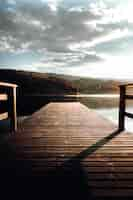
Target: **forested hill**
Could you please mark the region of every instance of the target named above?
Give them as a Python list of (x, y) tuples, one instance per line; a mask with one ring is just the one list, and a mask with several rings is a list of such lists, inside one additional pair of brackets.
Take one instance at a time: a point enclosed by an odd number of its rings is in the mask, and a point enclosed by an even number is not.
[(2, 81), (14, 83), (18, 85), (19, 86), (19, 90), (22, 94), (26, 95), (25, 94), (31, 95), (29, 94), (48, 94), (73, 93), (77, 92), (77, 89), (72, 86), (74, 85), (71, 85), (71, 82), (55, 76), (50, 76), (49, 74), (43, 73), (29, 72), (25, 71), (11, 70), (0, 70), (0, 81)]
[(78, 91), (78, 92), (83, 93), (114, 93), (118, 92), (118, 88), (119, 82), (117, 81), (88, 78), (82, 78), (77, 76), (73, 76), (61, 75), (44, 73), (32, 72), (23, 71), (15, 70), (2, 70), (1, 68), (0, 73), (0, 81), (3, 81), (10, 82), (18, 84), (21, 88), (22, 93), (26, 94), (37, 93), (52, 93), (56, 94), (61, 93), (74, 93)]
[(122, 83), (124, 82), (120, 81), (112, 80), (101, 79), (91, 78), (87, 78), (76, 76), (59, 75), (56, 75), (56, 77), (66, 80), (68, 80), (71, 84), (72, 85), (74, 86), (72, 87), (76, 87), (78, 92), (81, 93), (87, 93), (85, 94), (93, 93), (91, 94), (98, 93), (115, 93), (119, 92), (119, 88), (118, 86)]

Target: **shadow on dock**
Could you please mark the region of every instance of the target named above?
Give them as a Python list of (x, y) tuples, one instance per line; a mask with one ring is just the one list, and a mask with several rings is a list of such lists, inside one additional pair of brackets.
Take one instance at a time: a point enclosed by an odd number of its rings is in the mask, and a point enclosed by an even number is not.
[[(38, 176), (32, 174), (32, 162), (28, 161), (21, 161), (15, 160), (16, 156), (16, 149), (13, 150), (10, 146), (5, 147), (2, 149), (6, 150), (6, 155), (8, 155), (8, 160), (3, 160), (4, 166), (0, 166), (1, 177), (3, 181), (3, 187), (4, 185), (7, 189), (8, 185), (10, 190), (16, 195), (16, 191), (21, 194), (22, 197), (29, 197), (33, 196), (38, 199), (45, 199), (52, 200), (50, 199), (69, 200), (79, 199), (82, 200), (93, 200), (95, 199), (92, 192), (91, 188), (89, 187), (88, 178), (88, 172), (83, 167), (81, 161), (92, 154), (119, 134), (120, 134), (120, 130), (116, 130), (107, 136), (101, 139), (77, 155), (67, 160), (60, 166), (56, 166), (55, 170), (49, 170), (47, 173), (43, 174), (43, 170)], [(3, 152), (0, 153), (3, 154)], [(13, 180), (13, 185), (12, 183)]]
[[(82, 165), (82, 160), (94, 153), (96, 151), (120, 133), (120, 130), (117, 130), (102, 139), (98, 141), (94, 144), (78, 154), (78, 155), (65, 162), (59, 167), (54, 171), (52, 172), (48, 178), (50, 181), (49, 177), (53, 179), (50, 182), (50, 189), (51, 187), (51, 182), (55, 191), (54, 191), (57, 196), (63, 192), (64, 196), (63, 199), (81, 199), (79, 200), (85, 199), (83, 200), (95, 199), (92, 193), (91, 188), (89, 188), (88, 179), (88, 171), (85, 171), (85, 170)], [(60, 198), (58, 199), (61, 199), (61, 195)]]

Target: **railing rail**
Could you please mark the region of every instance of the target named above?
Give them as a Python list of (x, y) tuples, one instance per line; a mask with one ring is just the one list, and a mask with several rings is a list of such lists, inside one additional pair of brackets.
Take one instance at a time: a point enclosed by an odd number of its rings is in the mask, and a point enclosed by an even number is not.
[(126, 93), (126, 89), (129, 87), (133, 87), (133, 84), (124, 84), (126, 85), (122, 85), (118, 86), (120, 87), (120, 94), (119, 109), (119, 130), (122, 131), (125, 129), (125, 117), (132, 118), (133, 118), (133, 113), (130, 113), (125, 111), (126, 109), (126, 101), (127, 99), (132, 100), (133, 100), (133, 95), (127, 95)]
[[(10, 120), (10, 130), (12, 131), (16, 131), (17, 129), (17, 119), (16, 102), (16, 91), (17, 85), (3, 82), (0, 82), (0, 101), (7, 101), (6, 106), (6, 111), (5, 113), (1, 113), (1, 117), (2, 116), (0, 119), (8, 118), (9, 116)], [(5, 115), (6, 114), (8, 115)]]

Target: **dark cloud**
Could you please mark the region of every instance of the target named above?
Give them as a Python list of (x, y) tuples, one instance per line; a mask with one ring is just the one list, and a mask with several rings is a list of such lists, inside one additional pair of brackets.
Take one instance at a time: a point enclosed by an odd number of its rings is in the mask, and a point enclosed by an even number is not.
[(15, 33), (15, 29), (17, 32), (16, 27), (16, 26), (14, 22), (15, 15), (9, 12), (0, 11), (0, 32), (4, 34), (2, 35), (5, 35), (9, 33), (12, 34), (14, 31)]

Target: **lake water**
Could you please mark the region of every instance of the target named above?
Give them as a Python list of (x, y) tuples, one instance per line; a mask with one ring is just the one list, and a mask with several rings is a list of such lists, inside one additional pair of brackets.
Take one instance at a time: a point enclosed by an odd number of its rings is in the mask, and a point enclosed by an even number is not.
[[(117, 108), (102, 108), (100, 109), (94, 109), (96, 112), (105, 118), (109, 119), (110, 120), (117, 125), (118, 125), (118, 117), (119, 109)], [(125, 126), (126, 130), (131, 131), (133, 134), (133, 119), (125, 118)], [(132, 113), (133, 113), (133, 107), (128, 107), (128, 108), (127, 110)]]
[[(87, 101), (85, 101), (85, 105), (87, 105), (87, 106), (95, 111), (103, 117), (106, 118), (110, 120), (117, 125), (118, 125), (119, 107), (119, 95), (103, 94), (97, 95), (99, 94), (94, 94), (96, 95), (88, 95), (87, 97)], [(133, 133), (133, 119), (130, 119), (126, 117), (125, 120), (125, 126), (126, 130), (127, 130)], [(126, 106), (126, 111), (132, 113), (133, 113), (133, 103), (132, 106)]]

